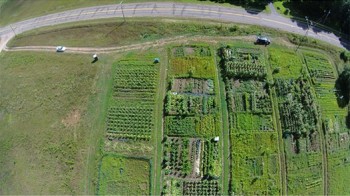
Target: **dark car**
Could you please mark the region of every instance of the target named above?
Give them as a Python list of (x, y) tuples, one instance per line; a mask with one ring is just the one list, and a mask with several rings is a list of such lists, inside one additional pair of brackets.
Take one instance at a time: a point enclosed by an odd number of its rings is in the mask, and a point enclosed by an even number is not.
[(254, 44), (262, 45), (266, 45), (265, 46), (270, 44), (271, 43), (270, 39), (269, 39), (266, 37), (262, 36), (258, 36), (256, 42)]

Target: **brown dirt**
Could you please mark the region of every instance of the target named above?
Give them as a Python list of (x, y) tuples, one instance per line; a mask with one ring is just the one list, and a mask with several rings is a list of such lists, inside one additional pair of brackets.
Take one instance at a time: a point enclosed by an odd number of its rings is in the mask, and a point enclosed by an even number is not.
[(71, 127), (75, 126), (80, 122), (81, 114), (79, 110), (75, 109), (67, 115), (66, 118), (62, 119), (62, 123), (67, 127)]

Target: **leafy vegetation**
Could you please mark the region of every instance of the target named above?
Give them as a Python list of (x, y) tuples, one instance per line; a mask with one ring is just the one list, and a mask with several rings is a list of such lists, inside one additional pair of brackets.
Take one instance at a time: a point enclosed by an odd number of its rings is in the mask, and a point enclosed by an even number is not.
[(229, 46), (225, 48), (221, 48), (221, 52), (223, 68), (225, 71), (225, 75), (229, 77), (242, 78), (249, 78), (264, 79), (266, 76), (266, 72), (265, 61), (262, 54), (258, 49), (248, 48), (235, 48), (231, 49)]
[(97, 192), (97, 194), (102, 195), (113, 195), (117, 194), (128, 195), (130, 194), (135, 195), (146, 195), (150, 194), (150, 164), (148, 160), (129, 158), (120, 157), (112, 155), (107, 155), (102, 158), (99, 175), (99, 182)]
[[(279, 194), (281, 190), (280, 180), (279, 163), (277, 157), (279, 153), (277, 146), (277, 135), (275, 126), (273, 122), (271, 97), (269, 84), (266, 81), (267, 69), (263, 51), (253, 48), (239, 48), (235, 50), (230, 50), (228, 46), (220, 49), (221, 65), (223, 75), (226, 87), (227, 103), (229, 113), (230, 141), (231, 169), (230, 192), (236, 194)], [(230, 59), (240, 62), (253, 59), (252, 63), (258, 63), (259, 69), (254, 70), (254, 65), (252, 70), (249, 75), (244, 72), (238, 72), (233, 75), (227, 67), (227, 60)], [(235, 56), (235, 52), (239, 54)], [(265, 80), (264, 82), (258, 80)]]

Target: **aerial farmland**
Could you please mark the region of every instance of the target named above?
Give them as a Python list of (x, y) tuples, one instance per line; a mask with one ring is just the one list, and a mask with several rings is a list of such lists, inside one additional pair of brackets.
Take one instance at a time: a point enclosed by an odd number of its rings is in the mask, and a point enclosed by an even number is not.
[[(318, 25), (310, 22), (318, 17), (310, 15), (305, 22), (291, 20), (304, 13), (301, 8), (288, 1), (241, 3), (190, 0), (149, 2), (145, 0), (122, 2), (81, 0), (79, 5), (72, 1), (60, 1), (44, 2), (40, 0), (16, 1), (0, 1), (0, 194), (5, 195), (172, 195), (350, 195), (350, 119), (349, 115), (350, 85), (350, 53), (344, 28), (328, 22), (336, 17), (324, 12)], [(341, 2), (344, 9), (350, 6), (348, 1)]]

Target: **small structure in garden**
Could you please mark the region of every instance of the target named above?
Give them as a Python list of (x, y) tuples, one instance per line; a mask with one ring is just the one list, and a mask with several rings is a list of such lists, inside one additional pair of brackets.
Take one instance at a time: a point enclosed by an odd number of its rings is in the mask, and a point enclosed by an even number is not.
[(158, 58), (154, 58), (154, 62), (155, 64), (160, 62), (160, 59)]

